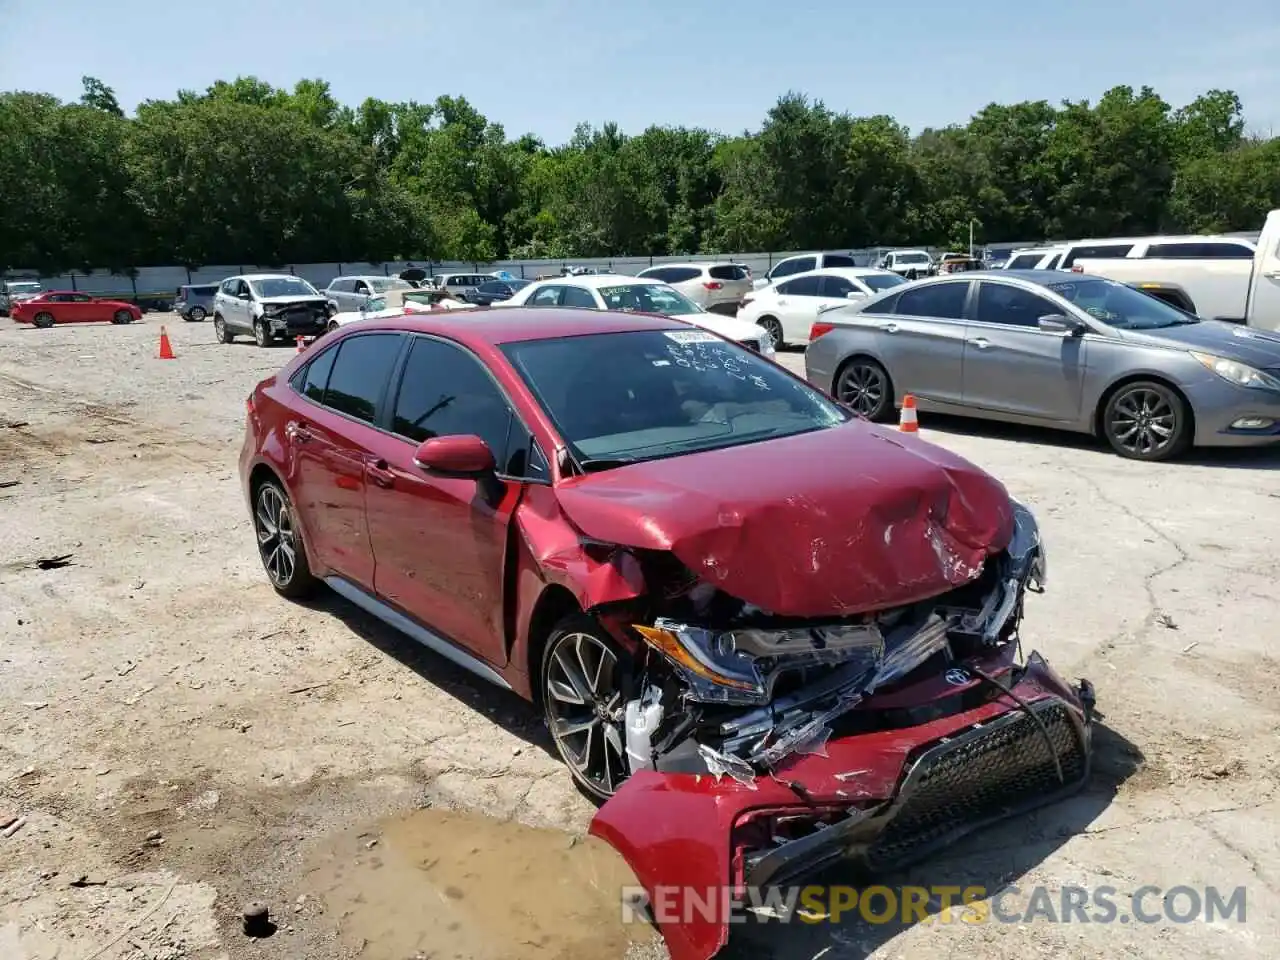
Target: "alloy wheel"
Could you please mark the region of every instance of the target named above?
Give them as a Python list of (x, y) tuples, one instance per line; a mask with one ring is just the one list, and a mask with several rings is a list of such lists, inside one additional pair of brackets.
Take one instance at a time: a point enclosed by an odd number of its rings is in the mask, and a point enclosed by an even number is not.
[(847, 367), (841, 374), (836, 389), (837, 399), (865, 417), (873, 418), (883, 412), (888, 391), (887, 378), (878, 365), (862, 362), (855, 362)]
[(199, 322), (204, 320), (207, 315), (206, 311), (200, 307), (195, 307), (190, 310), (189, 316), (192, 321)]
[(762, 319), (757, 323), (766, 330), (772, 341), (772, 345), (775, 350), (781, 349), (783, 345), (783, 331), (779, 322), (770, 316)]
[(550, 731), (560, 753), (580, 783), (597, 797), (608, 798), (627, 776), (629, 765), (625, 755), (623, 732), (624, 702), (619, 686), (619, 666), (617, 658), (598, 638), (583, 632), (569, 632), (557, 638), (549, 657), (544, 682), (544, 693)]
[(1157, 457), (1177, 442), (1179, 430), (1178, 415), (1170, 398), (1160, 391), (1148, 386), (1138, 386), (1123, 392), (1111, 405), (1108, 429), (1115, 445), (1130, 455), (1146, 459)]
[(261, 320), (254, 322), (254, 334), (256, 344), (260, 347), (266, 347), (270, 340), (267, 330), (265, 322)]
[(126, 310), (120, 310), (115, 313), (113, 319), (114, 322), (121, 325), (131, 323), (133, 318), (131, 313)]
[(297, 565), (297, 538), (291, 511), (281, 492), (275, 485), (268, 483), (259, 489), (254, 517), (260, 555), (265, 569), (275, 586), (282, 589), (287, 588), (293, 580)]

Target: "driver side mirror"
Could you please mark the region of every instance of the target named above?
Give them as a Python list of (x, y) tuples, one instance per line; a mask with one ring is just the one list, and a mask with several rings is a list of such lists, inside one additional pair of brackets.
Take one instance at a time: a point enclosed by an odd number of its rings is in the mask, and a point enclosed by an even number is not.
[(1040, 329), (1047, 332), (1062, 333), (1072, 337), (1082, 336), (1086, 329), (1084, 324), (1075, 319), (1062, 314), (1050, 314), (1039, 318), (1037, 324)]
[(494, 455), (484, 440), (474, 435), (452, 435), (427, 439), (417, 449), (414, 456), (415, 465), (427, 472), (448, 477), (480, 477), (493, 472), (496, 466)]

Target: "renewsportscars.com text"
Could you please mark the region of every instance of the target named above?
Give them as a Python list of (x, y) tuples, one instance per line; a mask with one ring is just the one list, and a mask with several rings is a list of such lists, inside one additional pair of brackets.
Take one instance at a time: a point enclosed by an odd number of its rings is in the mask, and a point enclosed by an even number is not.
[(639, 886), (623, 889), (622, 906), (623, 922), (673, 924), (697, 922), (738, 923), (763, 920), (811, 923), (863, 921), (871, 924), (956, 923), (981, 924), (985, 923), (1184, 924), (1200, 922), (1246, 922), (1246, 887), (1231, 888), (1141, 885), (1124, 891), (1112, 886), (1065, 886), (1058, 888), (1005, 886), (993, 891), (983, 886), (869, 886), (814, 886), (738, 891), (722, 888), (699, 889), (677, 886), (655, 888), (651, 897)]

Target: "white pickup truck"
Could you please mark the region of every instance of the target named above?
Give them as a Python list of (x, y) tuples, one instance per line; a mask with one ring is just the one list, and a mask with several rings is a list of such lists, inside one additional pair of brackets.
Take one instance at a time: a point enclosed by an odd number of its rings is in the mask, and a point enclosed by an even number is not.
[(1280, 210), (1270, 211), (1257, 245), (1238, 238), (1220, 237), (1156, 238), (1134, 242), (1127, 252), (1108, 258), (1079, 257), (1070, 264), (1070, 270), (1106, 277), (1141, 289), (1203, 318), (1235, 322), (1270, 330), (1280, 330)]

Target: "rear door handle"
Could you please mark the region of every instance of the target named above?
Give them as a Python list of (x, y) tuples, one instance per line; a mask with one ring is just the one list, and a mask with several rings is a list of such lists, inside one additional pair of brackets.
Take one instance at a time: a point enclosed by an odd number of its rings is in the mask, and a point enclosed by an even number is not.
[(980, 349), (985, 349), (991, 344), (986, 338), (978, 337), (968, 341)]
[(898, 332), (900, 328), (896, 323), (887, 323), (883, 325), (883, 330), (888, 333), (893, 334)]
[(1280, 270), (1271, 270), (1269, 271), (1264, 271), (1263, 276), (1268, 279), (1275, 280), (1280, 280)]
[(378, 459), (368, 464), (366, 469), (371, 482), (382, 488), (391, 488), (394, 484), (394, 474), (390, 471), (388, 462), (384, 459)]

